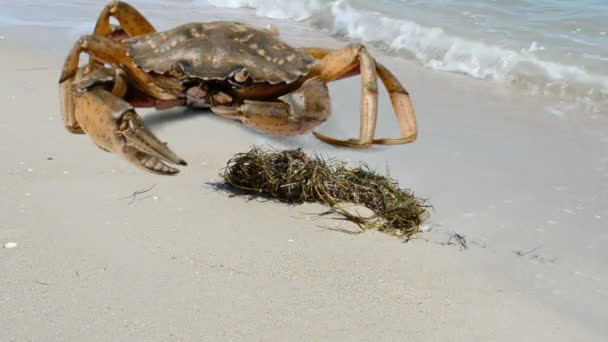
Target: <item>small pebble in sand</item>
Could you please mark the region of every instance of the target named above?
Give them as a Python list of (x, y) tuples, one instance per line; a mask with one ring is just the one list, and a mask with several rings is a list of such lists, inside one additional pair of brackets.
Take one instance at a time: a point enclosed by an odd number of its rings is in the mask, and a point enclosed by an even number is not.
[(69, 174), (69, 171), (63, 171), (63, 174), (67, 174), (65, 175)]
[(296, 240), (292, 239), (288, 239), (288, 242), (293, 242)]
[(554, 225), (558, 223), (557, 221), (553, 220), (547, 220), (547, 224)]
[(29, 193), (25, 193), (25, 196), (31, 196), (31, 193), (27, 192)]
[(17, 243), (15, 242), (8, 242), (4, 244), (4, 248), (7, 249), (9, 249), (17, 247)]
[(564, 116), (564, 115), (563, 111), (557, 108), (553, 107), (546, 107), (545, 109), (546, 113), (547, 113), (557, 118), (560, 118)]
[(599, 215), (595, 215), (594, 218), (597, 219), (601, 219), (601, 216)]
[(27, 170), (28, 172), (32, 172), (34, 170), (32, 168), (28, 168)]
[(157, 196), (153, 196), (153, 198), (152, 196), (153, 200), (157, 200), (160, 198)]

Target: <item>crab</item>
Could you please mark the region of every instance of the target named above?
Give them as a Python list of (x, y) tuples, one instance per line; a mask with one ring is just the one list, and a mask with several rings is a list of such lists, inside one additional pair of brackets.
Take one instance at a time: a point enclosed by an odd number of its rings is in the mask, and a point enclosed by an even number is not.
[[(75, 42), (65, 61), (59, 82), (61, 105), (65, 126), (70, 133), (86, 133), (99, 148), (121, 156), (135, 165), (153, 173), (169, 175), (178, 173), (179, 169), (167, 164), (184, 165), (188, 164), (145, 126), (135, 108), (148, 107), (163, 109), (175, 106), (207, 107), (217, 115), (239, 121), (263, 133), (286, 136), (309, 133), (330, 144), (356, 148), (366, 148), (373, 144), (402, 144), (415, 141), (417, 133), (416, 119), (408, 92), (388, 69), (374, 60), (363, 44), (351, 43), (338, 50), (319, 48), (295, 48), (280, 40), (276, 27), (256, 28), (242, 23), (223, 21), (185, 24), (159, 33), (138, 10), (123, 1), (112, 1), (102, 10), (92, 34), (83, 36)], [(327, 83), (360, 74), (361, 80), (360, 137), (346, 140), (337, 139), (312, 131), (330, 117), (331, 105)], [(381, 80), (387, 90), (402, 133), (400, 138), (374, 139), (377, 115), (377, 77)], [(81, 53), (89, 55), (89, 63), (79, 64)], [(119, 25), (110, 24), (111, 16)]]

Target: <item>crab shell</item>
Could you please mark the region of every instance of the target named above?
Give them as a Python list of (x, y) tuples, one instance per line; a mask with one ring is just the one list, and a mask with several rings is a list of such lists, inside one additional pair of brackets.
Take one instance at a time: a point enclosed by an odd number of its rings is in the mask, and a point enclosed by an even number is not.
[(144, 71), (162, 74), (184, 75), (188, 78), (196, 78), (204, 81), (215, 80), (225, 80), (239, 74), (256, 82), (266, 82), (271, 84), (292, 83), (309, 73), (316, 59), (282, 42), (272, 30), (261, 30), (237, 22), (212, 22), (208, 23), (191, 23), (182, 25), (170, 30), (122, 40), (129, 47), (128, 55), (132, 57), (134, 63)]

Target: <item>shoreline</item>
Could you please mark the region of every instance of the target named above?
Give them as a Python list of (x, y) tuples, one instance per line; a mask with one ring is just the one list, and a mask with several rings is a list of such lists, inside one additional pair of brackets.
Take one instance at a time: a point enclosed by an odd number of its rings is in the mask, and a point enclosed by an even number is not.
[[(91, 334), (100, 340), (224, 338), (247, 339), (342, 339), (351, 336), (392, 340), (406, 336), (419, 340), (602, 340), (608, 333), (603, 323), (608, 302), (605, 242), (608, 165), (606, 127), (604, 120), (542, 115), (546, 102), (518, 98), (458, 75), (443, 76), (387, 56), (376, 56), (399, 77), (412, 94), (420, 125), (419, 140), (412, 145), (357, 151), (329, 147), (308, 136), (287, 139), (267, 137), (205, 112), (176, 109), (162, 112), (140, 111), (147, 125), (190, 163), (177, 177), (150, 176), (94, 146), (87, 137), (67, 134), (60, 121), (56, 80), (63, 58), (25, 48), (15, 39), (21, 27), (0, 41), (5, 113), (0, 119), (0, 145), (6, 164), (0, 187), (4, 196), (0, 210), (0, 242), (18, 241), (15, 249), (0, 249), (0, 285), (9, 295), (0, 309), (0, 324), (10, 340), (40, 339), (75, 340)], [(429, 198), (436, 210), (431, 217), (432, 231), (406, 245), (389, 236), (373, 232), (354, 237), (321, 229), (301, 215), (321, 209), (313, 206), (295, 207), (230, 198), (205, 187), (232, 154), (247, 150), (251, 144), (271, 144), (279, 148), (300, 147), (345, 160), (364, 161), (379, 171), (389, 165), (392, 176), (424, 198)], [(359, 81), (355, 78), (330, 84), (334, 115), (319, 131), (345, 137), (357, 133)], [(397, 133), (386, 93), (380, 96), (379, 137)], [(476, 243), (467, 251), (439, 245), (454, 230)], [(153, 196), (130, 205), (120, 198), (156, 183)], [(310, 42), (295, 39), (302, 33), (283, 28), (286, 36), (300, 46)], [(237, 16), (229, 10), (217, 10), (216, 15)], [(322, 43), (334, 47), (339, 42), (329, 38)], [(47, 70), (16, 71), (42, 67)]]

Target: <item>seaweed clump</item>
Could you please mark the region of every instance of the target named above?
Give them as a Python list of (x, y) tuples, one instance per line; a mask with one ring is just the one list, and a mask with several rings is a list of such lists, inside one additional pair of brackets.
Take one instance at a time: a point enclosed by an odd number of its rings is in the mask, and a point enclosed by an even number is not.
[[(419, 227), (426, 219), (428, 206), (425, 200), (415, 197), (412, 191), (400, 188), (397, 181), (388, 176), (379, 175), (363, 163), (354, 168), (349, 168), (346, 163), (334, 160), (326, 160), (318, 156), (312, 158), (300, 149), (280, 151), (269, 151), (255, 146), (248, 152), (238, 154), (228, 161), (222, 175), (226, 183), (251, 195), (271, 197), (285, 203), (296, 204), (307, 202), (316, 202), (328, 205), (332, 209), (320, 215), (339, 214), (345, 219), (357, 223), (361, 229), (374, 229), (394, 235), (409, 237), (418, 232)], [(345, 210), (340, 204), (346, 202), (364, 206), (374, 212), (373, 217), (363, 217)]]

